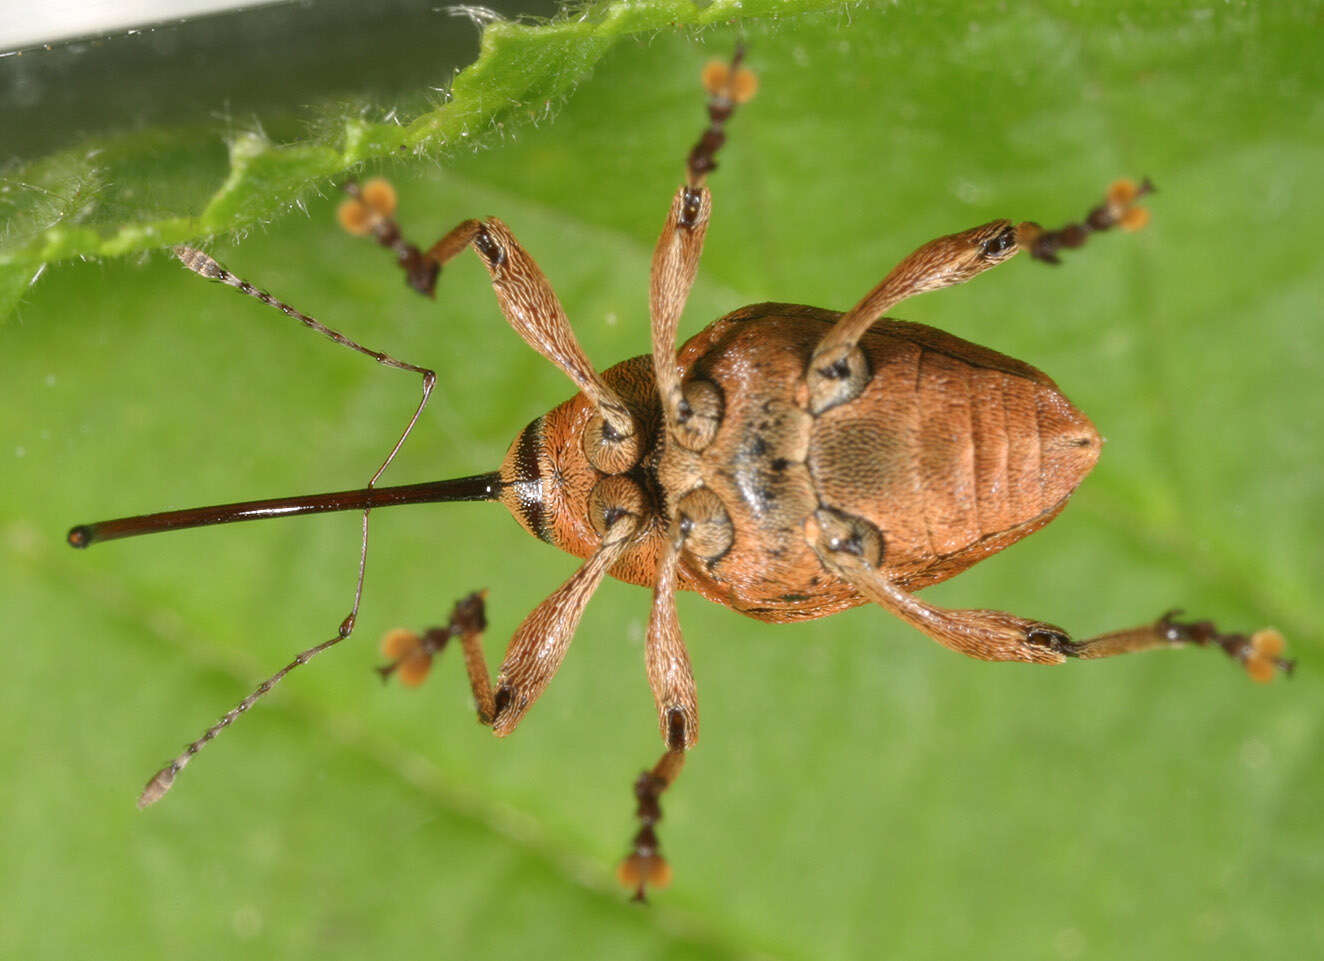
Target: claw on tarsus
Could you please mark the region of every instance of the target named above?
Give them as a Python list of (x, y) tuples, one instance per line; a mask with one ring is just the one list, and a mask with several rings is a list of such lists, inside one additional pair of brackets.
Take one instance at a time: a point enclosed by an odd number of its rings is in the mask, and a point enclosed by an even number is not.
[(1181, 623), (1175, 619), (1182, 611), (1174, 610), (1164, 614), (1154, 626), (1165, 640), (1173, 644), (1192, 643), (1203, 646), (1213, 644), (1222, 648), (1227, 655), (1240, 663), (1252, 679), (1261, 683), (1271, 682), (1278, 673), (1291, 677), (1296, 661), (1282, 657), (1286, 645), (1283, 635), (1274, 628), (1263, 628), (1248, 635), (1240, 633), (1221, 634), (1210, 620)]

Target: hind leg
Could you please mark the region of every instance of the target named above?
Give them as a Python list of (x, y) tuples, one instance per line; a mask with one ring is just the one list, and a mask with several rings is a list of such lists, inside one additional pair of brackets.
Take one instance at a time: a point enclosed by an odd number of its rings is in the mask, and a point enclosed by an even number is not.
[(1095, 659), (1163, 647), (1218, 646), (1258, 681), (1270, 681), (1278, 672), (1290, 673), (1294, 663), (1281, 657), (1284, 639), (1274, 630), (1265, 628), (1252, 634), (1220, 633), (1210, 621), (1181, 623), (1174, 619), (1178, 612), (1169, 612), (1154, 622), (1075, 641), (1061, 627), (996, 610), (938, 608), (895, 585), (876, 565), (882, 554), (882, 538), (871, 524), (835, 511), (819, 510), (806, 526), (806, 537), (824, 565), (868, 598), (944, 646), (981, 660), (1057, 664), (1070, 658)]

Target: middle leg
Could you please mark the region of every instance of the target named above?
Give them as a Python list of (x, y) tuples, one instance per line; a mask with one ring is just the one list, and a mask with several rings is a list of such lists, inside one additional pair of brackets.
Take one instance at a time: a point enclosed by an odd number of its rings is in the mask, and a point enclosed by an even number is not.
[(1060, 230), (1048, 231), (1029, 221), (1015, 226), (1005, 218), (930, 241), (906, 257), (876, 287), (838, 320), (818, 345), (805, 373), (805, 405), (816, 415), (857, 397), (868, 383), (869, 369), (857, 342), (890, 308), (918, 294), (960, 284), (1006, 261), (1024, 249), (1037, 259), (1057, 264), (1056, 252), (1062, 247), (1081, 247), (1091, 233), (1119, 226), (1127, 230), (1138, 229), (1148, 222), (1148, 211), (1133, 204), (1155, 188), (1147, 180), (1138, 186), (1130, 181), (1117, 181), (1110, 189), (1106, 201), (1090, 212), (1086, 224), (1070, 224)]
[(670, 866), (660, 853), (655, 827), (662, 817), (660, 797), (671, 786), (683, 767), (686, 755), (684, 748), (668, 748), (654, 767), (641, 773), (634, 784), (634, 793), (638, 803), (636, 813), (641, 825), (632, 842), (632, 851), (619, 865), (617, 875), (621, 884), (634, 892), (633, 901), (645, 902), (647, 888), (665, 888), (670, 882), (672, 875)]
[[(714, 61), (704, 69), (703, 82), (709, 96), (707, 107), (709, 122), (687, 158), (686, 181), (675, 194), (653, 257), (650, 279), (650, 305), (653, 367), (662, 407), (666, 442), (701, 451), (711, 439), (720, 416), (720, 399), (711, 392), (696, 392), (696, 385), (682, 386), (675, 345), (679, 320), (695, 278), (713, 203), (705, 179), (716, 167), (716, 154), (725, 141), (725, 125), (739, 104), (749, 101), (756, 89), (755, 75), (742, 65), (743, 51), (738, 48), (729, 64)], [(679, 517), (671, 517), (667, 547), (659, 562), (646, 640), (646, 669), (658, 714), (665, 752), (655, 766), (639, 775), (634, 788), (641, 825), (618, 872), (621, 882), (634, 891), (635, 900), (644, 901), (647, 887), (661, 888), (670, 882), (671, 870), (661, 853), (655, 826), (662, 817), (660, 797), (680, 773), (688, 750), (696, 744), (699, 730), (696, 686), (675, 608), (677, 572), (686, 530)]]
[(738, 47), (729, 64), (714, 60), (705, 67), (702, 79), (709, 96), (707, 106), (709, 122), (687, 157), (685, 183), (676, 192), (653, 256), (650, 275), (650, 307), (653, 366), (668, 434), (690, 449), (699, 449), (709, 441), (717, 423), (708, 397), (698, 397), (683, 388), (676, 362), (676, 340), (679, 320), (695, 279), (712, 210), (712, 197), (706, 185), (707, 175), (717, 168), (716, 154), (726, 141), (725, 126), (739, 105), (752, 99), (757, 87), (756, 75), (742, 64), (744, 51)]

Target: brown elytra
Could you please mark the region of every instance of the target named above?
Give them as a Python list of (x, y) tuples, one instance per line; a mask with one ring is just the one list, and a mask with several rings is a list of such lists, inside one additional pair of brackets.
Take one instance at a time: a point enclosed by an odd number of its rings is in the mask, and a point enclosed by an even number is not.
[(425, 251), (406, 241), (395, 219), (396, 191), (382, 180), (347, 185), (340, 224), (391, 250), (411, 287), (431, 297), (444, 263), (472, 246), (488, 270), (502, 314), (521, 337), (569, 376), (580, 392), (530, 424), (514, 441), (499, 472), (387, 489), (375, 485), (414, 427), (437, 381), (435, 372), (363, 346), (237, 278), (201, 250), (175, 248), (187, 268), (257, 298), (310, 328), (384, 365), (421, 376), (423, 393), (409, 422), (364, 489), (158, 513), (74, 527), (67, 538), (75, 546), (156, 531), (242, 520), (349, 509), (363, 511), (359, 577), (351, 609), (330, 639), (306, 650), (255, 689), (149, 781), (139, 805), (158, 801), (199, 750), (294, 669), (353, 633), (362, 594), (370, 509), (407, 503), (500, 499), (529, 532), (584, 560), (584, 564), (519, 624), (493, 683), (481, 644), (486, 622), (484, 591), (462, 598), (444, 626), (387, 634), (384, 675), (414, 686), (451, 639), (460, 641), (479, 720), (500, 735), (510, 734), (555, 675), (589, 599), (607, 574), (654, 591), (644, 655), (665, 752), (634, 784), (640, 826), (618, 876), (640, 898), (672, 877), (655, 835), (661, 796), (676, 778), (699, 733), (697, 689), (675, 611), (674, 591), (687, 588), (761, 621), (784, 622), (825, 616), (862, 603), (876, 603), (940, 643), (976, 658), (1049, 664), (1185, 644), (1219, 647), (1259, 681), (1291, 669), (1278, 632), (1221, 633), (1208, 621), (1178, 622), (1173, 611), (1148, 623), (1078, 641), (1060, 627), (1000, 611), (936, 608), (915, 595), (1034, 532), (1055, 517), (1098, 459), (1101, 438), (1044, 373), (1017, 360), (934, 329), (885, 317), (910, 296), (964, 282), (1022, 251), (1049, 264), (1099, 231), (1143, 227), (1149, 212), (1134, 203), (1153, 187), (1119, 180), (1082, 221), (1054, 230), (999, 220), (931, 241), (916, 249), (846, 313), (773, 302), (746, 307), (712, 323), (676, 351), (678, 322), (694, 279), (713, 205), (707, 182), (735, 107), (752, 97), (757, 84), (738, 51), (732, 62), (705, 69), (709, 122), (688, 157), (685, 184), (675, 193), (653, 260), (650, 280), (651, 352), (598, 373), (579, 345), (551, 284), (500, 219), (465, 220)]

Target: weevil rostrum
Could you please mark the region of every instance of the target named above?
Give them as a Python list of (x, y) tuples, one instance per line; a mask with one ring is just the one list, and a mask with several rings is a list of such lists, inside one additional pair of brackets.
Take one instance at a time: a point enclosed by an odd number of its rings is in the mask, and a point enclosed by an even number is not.
[(304, 651), (254, 690), (151, 779), (139, 799), (142, 807), (157, 801), (198, 751), (295, 668), (352, 634), (361, 601), (370, 509), (402, 503), (500, 500), (528, 532), (585, 562), (517, 628), (493, 681), (480, 643), (486, 626), (483, 592), (460, 599), (444, 626), (388, 633), (382, 676), (420, 684), (435, 656), (454, 638), (461, 646), (479, 719), (501, 737), (512, 733), (555, 675), (588, 602), (605, 576), (653, 589), (644, 658), (664, 747), (661, 759), (634, 782), (639, 827), (618, 875), (638, 899), (671, 877), (656, 834), (661, 799), (699, 736), (697, 689), (676, 613), (674, 592), (686, 589), (761, 621), (780, 623), (821, 617), (873, 602), (945, 646), (981, 660), (1055, 664), (1168, 646), (1218, 646), (1261, 682), (1290, 669), (1278, 632), (1222, 633), (1207, 621), (1183, 621), (1173, 611), (1145, 624), (1078, 641), (1055, 625), (996, 610), (939, 608), (916, 595), (1042, 528), (1058, 514), (1100, 456), (1100, 435), (1047, 376), (1026, 363), (928, 327), (884, 316), (915, 294), (963, 283), (1023, 252), (1050, 264), (1100, 231), (1143, 227), (1149, 213), (1136, 203), (1152, 186), (1119, 180), (1083, 221), (1054, 230), (1001, 219), (924, 243), (846, 313), (793, 304), (757, 303), (721, 317), (676, 349), (678, 323), (696, 274), (713, 203), (707, 184), (735, 108), (752, 97), (757, 83), (738, 50), (732, 61), (705, 68), (708, 124), (688, 156), (685, 181), (674, 196), (651, 264), (651, 352), (598, 372), (587, 359), (547, 278), (500, 219), (465, 220), (425, 251), (405, 241), (394, 218), (396, 193), (384, 180), (348, 184), (341, 225), (391, 250), (411, 287), (432, 297), (443, 264), (470, 247), (487, 268), (503, 316), (525, 341), (568, 375), (580, 392), (535, 420), (517, 436), (499, 469), (479, 476), (397, 487), (376, 485), (417, 421), (437, 380), (433, 372), (363, 346), (242, 281), (196, 248), (175, 249), (189, 269), (255, 297), (334, 341), (422, 378), (422, 397), (403, 433), (364, 489), (175, 511), (76, 526), (67, 537), (74, 546), (156, 531), (276, 516), (342, 510), (363, 511), (359, 577), (351, 610), (331, 638)]

